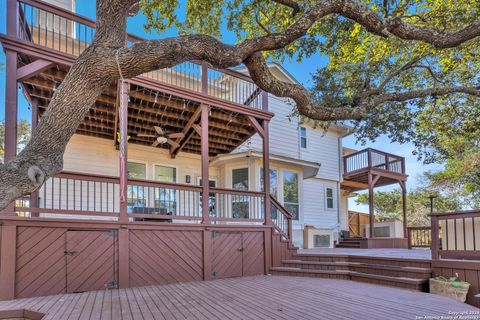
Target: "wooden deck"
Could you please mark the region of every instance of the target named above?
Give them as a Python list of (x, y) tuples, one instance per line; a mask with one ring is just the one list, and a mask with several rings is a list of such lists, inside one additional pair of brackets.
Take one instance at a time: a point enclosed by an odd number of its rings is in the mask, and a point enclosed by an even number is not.
[(45, 313), (44, 319), (383, 319), (413, 319), (417, 316), (434, 316), (447, 315), (452, 312), (480, 312), (480, 309), (443, 297), (406, 290), (340, 280), (268, 276), (257, 276), (200, 282), (184, 283), (168, 285), (82, 293), (23, 299), (0, 302), (0, 310), (17, 309), (27, 309)]

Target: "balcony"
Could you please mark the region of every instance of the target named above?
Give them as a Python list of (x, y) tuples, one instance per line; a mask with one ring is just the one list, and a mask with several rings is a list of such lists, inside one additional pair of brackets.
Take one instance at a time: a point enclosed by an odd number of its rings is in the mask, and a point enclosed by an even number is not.
[[(177, 136), (174, 143), (160, 146), (169, 149), (173, 158), (179, 151), (200, 154), (200, 137), (195, 129), (198, 129), (200, 104), (210, 106), (209, 124), (210, 156), (231, 152), (254, 134), (255, 130), (251, 123), (252, 117), (260, 121), (273, 117), (268, 111), (268, 98), (245, 73), (229, 69), (216, 69), (204, 63), (185, 62), (173, 67), (151, 72), (129, 79), (128, 130), (129, 142), (144, 145), (151, 145), (156, 141), (154, 126), (161, 125), (165, 132)], [(15, 51), (17, 58), (17, 74), (29, 74), (17, 79), (37, 116), (35, 123), (44, 113), (56, 89), (62, 82), (75, 60), (93, 40), (95, 33), (95, 21), (38, 0), (17, 0), (15, 8), (17, 18), (15, 34), (0, 35), (0, 41), (5, 50)], [(78, 134), (110, 139), (116, 143), (118, 130), (118, 85), (114, 84), (99, 96), (86, 117), (77, 130)], [(137, 36), (128, 35), (128, 45), (144, 39)], [(38, 72), (32, 73), (35, 68)]]
[(383, 186), (397, 183), (400, 181), (406, 181), (407, 177), (405, 170), (405, 160), (403, 157), (371, 148), (369, 148), (343, 156), (343, 176), (342, 189), (354, 192), (369, 188), (369, 176), (373, 175), (377, 177), (374, 186)]

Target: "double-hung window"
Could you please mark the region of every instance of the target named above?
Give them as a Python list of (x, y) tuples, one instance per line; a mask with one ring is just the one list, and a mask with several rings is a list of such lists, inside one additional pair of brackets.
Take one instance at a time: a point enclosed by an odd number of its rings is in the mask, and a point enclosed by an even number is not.
[(306, 127), (300, 127), (300, 133), (299, 131), (300, 137), (300, 147), (303, 149), (307, 149), (307, 131)]
[(334, 209), (334, 197), (333, 188), (328, 188), (328, 186), (325, 190), (325, 192), (326, 198), (325, 196), (326, 202), (326, 208), (329, 209)]

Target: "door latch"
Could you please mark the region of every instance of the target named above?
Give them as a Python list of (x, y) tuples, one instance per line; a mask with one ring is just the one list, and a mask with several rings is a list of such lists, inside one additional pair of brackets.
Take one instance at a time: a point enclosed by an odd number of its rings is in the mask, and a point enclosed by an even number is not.
[(68, 250), (64, 251), (64, 255), (67, 256), (72, 256), (77, 252), (73, 251), (66, 251)]
[(243, 247), (236, 249), (241, 252), (245, 251), (244, 250), (244, 248)]

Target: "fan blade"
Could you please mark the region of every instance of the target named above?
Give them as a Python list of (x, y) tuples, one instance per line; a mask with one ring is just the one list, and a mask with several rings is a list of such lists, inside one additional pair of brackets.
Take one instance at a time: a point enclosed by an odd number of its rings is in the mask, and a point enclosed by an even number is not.
[(158, 135), (144, 134), (138, 134), (135, 136), (140, 137), (151, 137), (156, 138), (157, 136)]
[(152, 147), (156, 147), (161, 143), (157, 140), (155, 140), (155, 141), (152, 145)]
[(175, 149), (181, 146), (176, 142), (170, 139), (168, 139), (167, 142), (169, 144)]
[(165, 134), (162, 128), (157, 126), (154, 126), (155, 131), (159, 134), (157, 135), (163, 135)]
[(185, 136), (184, 133), (170, 133), (172, 134), (168, 134), (168, 138), (174, 139), (175, 138), (183, 138)]

